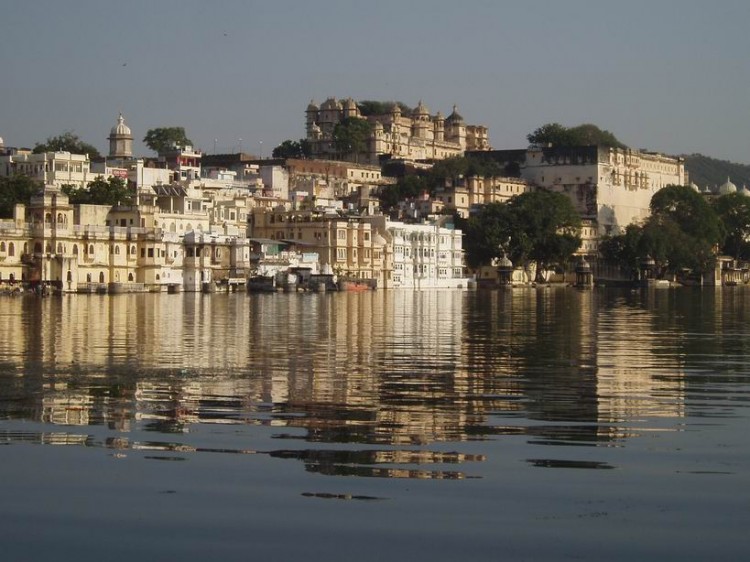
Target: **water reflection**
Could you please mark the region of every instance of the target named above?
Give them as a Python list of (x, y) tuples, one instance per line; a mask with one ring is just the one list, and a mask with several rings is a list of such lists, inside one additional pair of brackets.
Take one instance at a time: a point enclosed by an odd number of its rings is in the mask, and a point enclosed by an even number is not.
[[(442, 465), (484, 461), (485, 455), (443, 451), (441, 444), (523, 437), (535, 445), (616, 447), (652, 428), (658, 418), (732, 415), (724, 406), (748, 401), (742, 388), (727, 394), (727, 386), (748, 383), (743, 365), (750, 353), (743, 326), (749, 316), (750, 293), (742, 290), (625, 292), (604, 290), (526, 289), (480, 292), (449, 291), (255, 295), (134, 295), (3, 299), (0, 324), (0, 419), (37, 421), (49, 426), (102, 427), (119, 435), (98, 441), (85, 431), (22, 433), (10, 430), (1, 435), (4, 441), (67, 444), (177, 453), (208, 452), (255, 454), (256, 450), (190, 444), (191, 428), (215, 425), (256, 428), (270, 439), (309, 445), (269, 449), (260, 453), (301, 462), (309, 472), (395, 478), (470, 478), (465, 471), (446, 470)], [(613, 468), (603, 461), (536, 458), (527, 462), (536, 467)], [(129, 441), (125, 436), (138, 430), (176, 436), (176, 442)], [(153, 459), (179, 458), (152, 454)]]

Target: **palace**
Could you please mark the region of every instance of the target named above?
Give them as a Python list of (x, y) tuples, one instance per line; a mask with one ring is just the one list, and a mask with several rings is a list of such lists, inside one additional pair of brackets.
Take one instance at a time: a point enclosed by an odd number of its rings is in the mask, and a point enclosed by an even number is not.
[(488, 127), (480, 125), (467, 125), (455, 106), (451, 114), (446, 118), (439, 112), (433, 116), (421, 100), (410, 113), (406, 113), (398, 103), (393, 103), (388, 112), (380, 114), (364, 114), (361, 106), (351, 98), (340, 101), (330, 97), (318, 107), (312, 100), (306, 110), (306, 139), (310, 142), (313, 158), (326, 158), (337, 154), (334, 139), (335, 126), (348, 118), (366, 118), (373, 126), (368, 142), (366, 158), (372, 164), (378, 164), (383, 156), (407, 160), (433, 160), (461, 156), (467, 150), (489, 150)]

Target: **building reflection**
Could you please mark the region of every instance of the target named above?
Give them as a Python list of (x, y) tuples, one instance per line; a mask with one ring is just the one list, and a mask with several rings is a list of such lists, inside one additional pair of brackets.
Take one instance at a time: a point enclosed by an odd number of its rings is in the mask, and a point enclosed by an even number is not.
[[(482, 291), (380, 291), (327, 294), (266, 294), (68, 296), (60, 298), (7, 298), (0, 320), (0, 356), (5, 357), (0, 383), (0, 414), (6, 418), (29, 419), (60, 426), (102, 425), (126, 434), (134, 429), (180, 435), (196, 424), (233, 424), (267, 426), (276, 439), (318, 444), (319, 449), (283, 447), (268, 454), (297, 459), (313, 472), (393, 477), (461, 478), (464, 472), (417, 467), (482, 461), (481, 455), (446, 455), (435, 450), (436, 444), (521, 435), (538, 444), (605, 444), (621, 442), (633, 434), (631, 419), (684, 416), (684, 365), (679, 362), (680, 335), (657, 326), (666, 316), (658, 308), (672, 306), (665, 295), (623, 295), (565, 288)], [(332, 454), (321, 447), (326, 442), (358, 447)], [(124, 439), (115, 448), (142, 447)], [(379, 447), (376, 451), (359, 451), (362, 444)]]

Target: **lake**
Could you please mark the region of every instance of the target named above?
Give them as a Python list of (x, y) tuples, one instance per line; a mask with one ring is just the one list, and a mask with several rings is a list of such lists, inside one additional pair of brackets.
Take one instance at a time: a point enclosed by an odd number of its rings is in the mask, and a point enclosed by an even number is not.
[(5, 560), (204, 560), (208, 559), (333, 560), (744, 560), (750, 519), (750, 289), (737, 287), (720, 289), (580, 290), (561, 288), (460, 291), (379, 291), (324, 294), (138, 294), (107, 296), (0, 297), (0, 532)]

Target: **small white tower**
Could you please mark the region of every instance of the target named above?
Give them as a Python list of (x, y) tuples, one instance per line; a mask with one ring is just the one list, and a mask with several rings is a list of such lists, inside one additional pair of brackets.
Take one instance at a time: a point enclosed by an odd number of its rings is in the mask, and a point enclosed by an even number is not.
[(116, 158), (130, 158), (133, 154), (132, 147), (133, 143), (133, 139), (130, 128), (125, 124), (123, 115), (120, 112), (117, 123), (112, 129), (108, 138), (110, 142), (109, 157)]

